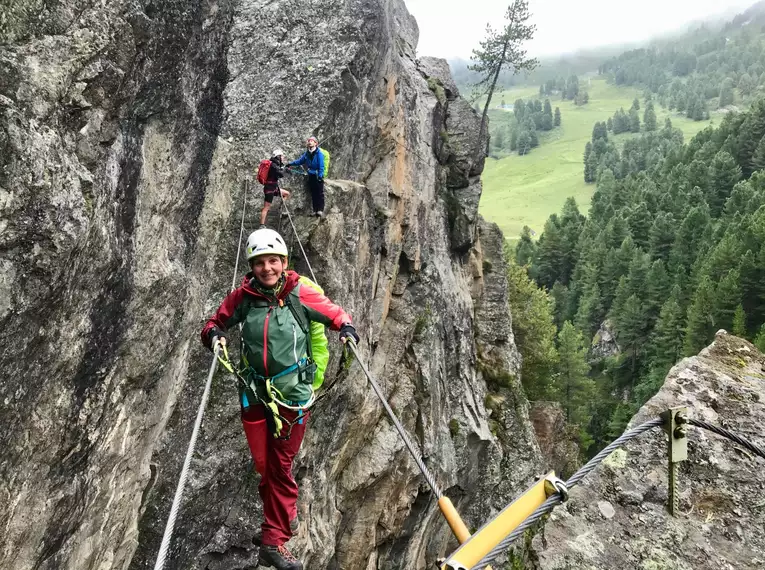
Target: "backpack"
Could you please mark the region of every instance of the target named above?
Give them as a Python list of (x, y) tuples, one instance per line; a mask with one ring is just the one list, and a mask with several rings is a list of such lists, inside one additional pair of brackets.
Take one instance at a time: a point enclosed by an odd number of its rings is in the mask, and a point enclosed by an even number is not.
[(329, 152), (323, 148), (319, 147), (319, 151), (322, 153), (324, 161), (324, 169), (322, 173), (322, 178), (326, 178), (329, 172), (330, 158), (331, 156)]
[(271, 162), (269, 159), (265, 159), (260, 162), (257, 173), (257, 179), (258, 183), (265, 185), (267, 183), (269, 171), (271, 166)]

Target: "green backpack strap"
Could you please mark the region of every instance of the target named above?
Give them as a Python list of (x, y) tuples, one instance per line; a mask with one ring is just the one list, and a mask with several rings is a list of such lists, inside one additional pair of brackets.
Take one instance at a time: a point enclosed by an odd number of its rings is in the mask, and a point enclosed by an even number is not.
[(285, 299), (285, 303), (289, 308), (303, 333), (307, 338), (306, 344), (308, 357), (312, 359), (312, 352), (310, 328), (310, 321), (301, 304), (299, 311), (295, 306), (292, 300), (294, 293), (290, 292)]

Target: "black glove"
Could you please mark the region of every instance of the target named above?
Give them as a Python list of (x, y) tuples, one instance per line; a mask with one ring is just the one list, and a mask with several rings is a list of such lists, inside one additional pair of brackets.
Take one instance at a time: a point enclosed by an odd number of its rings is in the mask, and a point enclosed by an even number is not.
[(349, 323), (347, 323), (341, 326), (339, 337), (341, 342), (345, 342), (350, 338), (354, 340), (354, 344), (359, 344), (360, 339), (354, 326)]
[(221, 339), (225, 339), (227, 344), (227, 338), (225, 334), (221, 330), (216, 327), (212, 327), (208, 333), (208, 338), (210, 342), (210, 349), (214, 351), (214, 339), (217, 337), (220, 342)]

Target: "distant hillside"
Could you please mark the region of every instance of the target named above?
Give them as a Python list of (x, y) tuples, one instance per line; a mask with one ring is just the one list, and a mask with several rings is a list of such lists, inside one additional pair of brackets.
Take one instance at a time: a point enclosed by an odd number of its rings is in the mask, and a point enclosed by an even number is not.
[(687, 112), (694, 106), (724, 108), (748, 103), (753, 96), (765, 88), (765, 7), (765, 2), (760, 2), (721, 26), (703, 25), (683, 35), (654, 42), (647, 47), (629, 51), (605, 61), (599, 68), (599, 72), (618, 85), (641, 86), (658, 95), (659, 104), (672, 110)]

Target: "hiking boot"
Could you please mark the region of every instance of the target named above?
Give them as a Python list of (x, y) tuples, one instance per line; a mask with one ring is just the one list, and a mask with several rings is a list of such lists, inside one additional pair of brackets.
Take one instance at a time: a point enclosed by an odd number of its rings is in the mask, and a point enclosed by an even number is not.
[(324, 212), (320, 210), (315, 213), (316, 216), (320, 218), (324, 218)]
[(278, 570), (303, 570), (303, 566), (302, 562), (295, 558), (284, 545), (278, 546), (267, 545), (260, 548), (259, 555), (259, 565), (263, 566), (276, 568)]
[[(290, 521), (290, 529), (293, 536), (296, 536), (299, 528), (299, 519), (296, 515), (296, 517)], [(262, 531), (259, 527), (252, 539), (252, 542), (257, 545), (260, 545), (262, 542)]]

